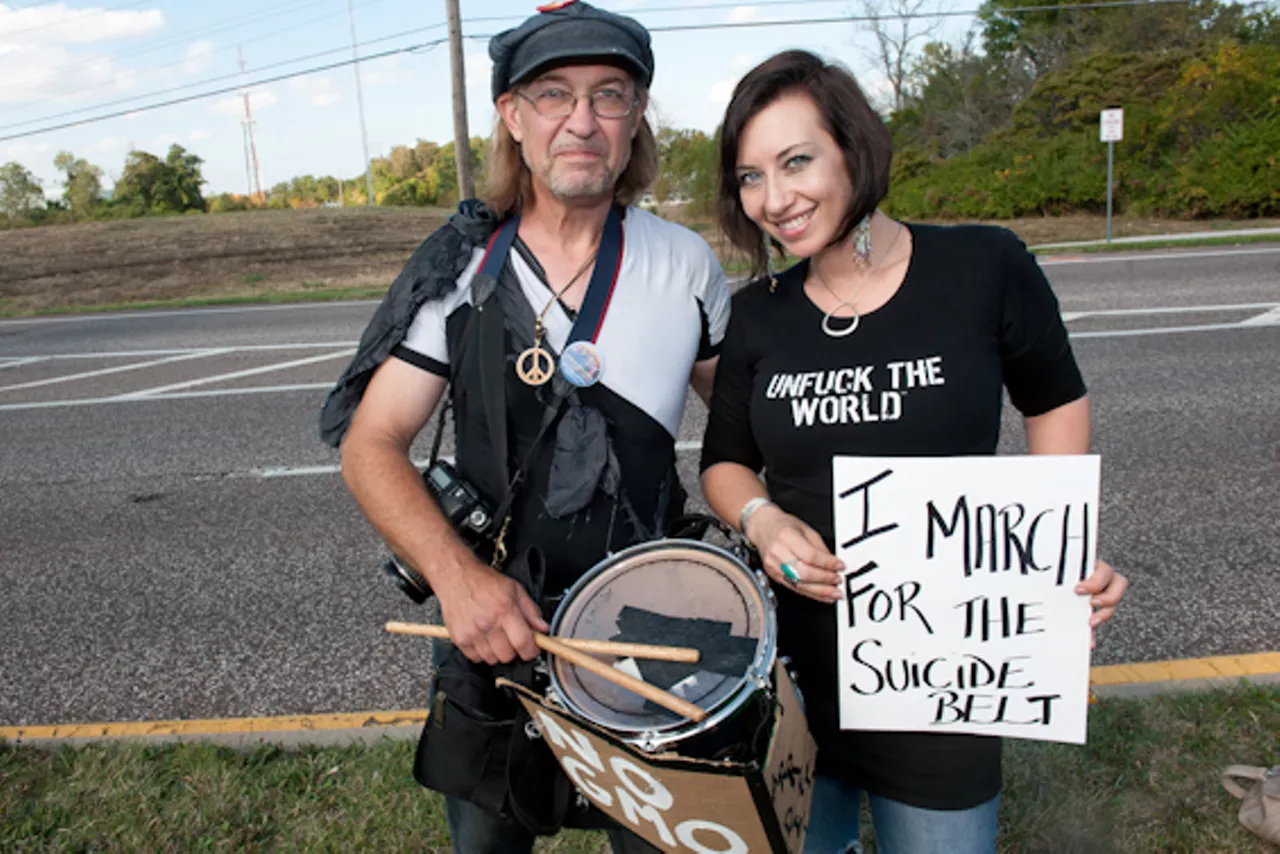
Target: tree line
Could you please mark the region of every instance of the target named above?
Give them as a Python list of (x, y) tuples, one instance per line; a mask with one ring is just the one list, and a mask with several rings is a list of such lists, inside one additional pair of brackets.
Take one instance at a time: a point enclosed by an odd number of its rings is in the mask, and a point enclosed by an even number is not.
[[(1105, 148), (1098, 140), (1098, 112), (1109, 107), (1125, 108), (1125, 137), (1116, 150), (1117, 205), (1137, 215), (1249, 217), (1280, 214), (1280, 18), (1271, 7), (1208, 0), (1104, 9), (1025, 11), (1028, 6), (1056, 7), (1059, 0), (985, 0), (974, 29), (957, 45), (930, 39), (932, 28), (915, 24), (925, 0), (863, 0), (875, 36), (870, 54), (892, 89), (885, 110), (896, 150), (888, 208), (896, 215), (915, 218), (994, 218), (1099, 211), (1105, 207)], [(109, 193), (103, 190), (101, 169), (67, 151), (54, 158), (65, 188), (60, 199), (46, 199), (37, 178), (17, 162), (0, 166), (0, 226), (184, 213), (367, 204), (366, 177), (298, 176), (261, 194), (202, 196), (201, 158), (175, 144), (163, 159), (141, 150), (128, 153), (123, 172)], [(375, 205), (453, 206), (458, 196), (454, 145), (419, 140), (370, 161)], [(682, 206), (692, 218), (712, 216), (718, 175), (718, 133), (662, 127), (657, 132), (662, 169), (650, 192), (652, 203)], [(473, 171), (482, 176), (487, 142), (475, 137), (470, 144)]]

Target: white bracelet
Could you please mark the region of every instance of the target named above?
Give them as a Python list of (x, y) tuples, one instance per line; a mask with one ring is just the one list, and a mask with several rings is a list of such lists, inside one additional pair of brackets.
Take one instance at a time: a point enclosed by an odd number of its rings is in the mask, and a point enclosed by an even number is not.
[(749, 544), (750, 540), (747, 533), (747, 528), (750, 518), (761, 508), (765, 506), (775, 504), (768, 497), (756, 497), (749, 500), (742, 508), (739, 515), (739, 531)]

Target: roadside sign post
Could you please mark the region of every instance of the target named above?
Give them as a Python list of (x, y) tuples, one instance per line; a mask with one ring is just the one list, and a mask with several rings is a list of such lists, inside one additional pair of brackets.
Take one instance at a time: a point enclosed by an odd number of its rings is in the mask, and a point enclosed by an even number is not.
[(1123, 139), (1123, 108), (1102, 110), (1100, 114), (1100, 140), (1108, 144), (1107, 162), (1106, 232), (1105, 236), (1106, 242), (1110, 243), (1112, 238), (1113, 180), (1114, 143)]

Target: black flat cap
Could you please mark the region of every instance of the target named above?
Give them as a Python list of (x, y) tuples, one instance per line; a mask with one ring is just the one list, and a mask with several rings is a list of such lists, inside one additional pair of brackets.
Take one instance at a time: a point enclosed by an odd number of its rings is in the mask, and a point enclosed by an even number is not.
[(491, 89), (494, 102), (514, 84), (522, 82), (551, 67), (594, 61), (603, 64), (617, 66), (629, 71), (640, 85), (647, 88), (652, 81), (654, 60), (648, 31), (634, 19), (597, 8), (579, 0), (539, 7), (538, 13), (515, 28), (500, 33), (490, 41), (489, 53), (493, 63)]

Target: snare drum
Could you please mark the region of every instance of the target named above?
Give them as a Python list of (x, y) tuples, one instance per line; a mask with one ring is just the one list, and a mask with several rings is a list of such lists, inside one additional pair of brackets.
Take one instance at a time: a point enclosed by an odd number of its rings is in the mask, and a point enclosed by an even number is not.
[(645, 660), (601, 659), (703, 708), (709, 714), (701, 723), (693, 722), (557, 657), (548, 663), (551, 698), (576, 715), (612, 732), (616, 737), (647, 752), (668, 751), (702, 759), (743, 758), (742, 751), (753, 752), (770, 733), (774, 707), (773, 670), (776, 653), (775, 601), (763, 578), (726, 550), (696, 540), (662, 540), (630, 547), (594, 566), (567, 592), (552, 618), (551, 633), (562, 637), (696, 647), (702, 652), (698, 665)]

